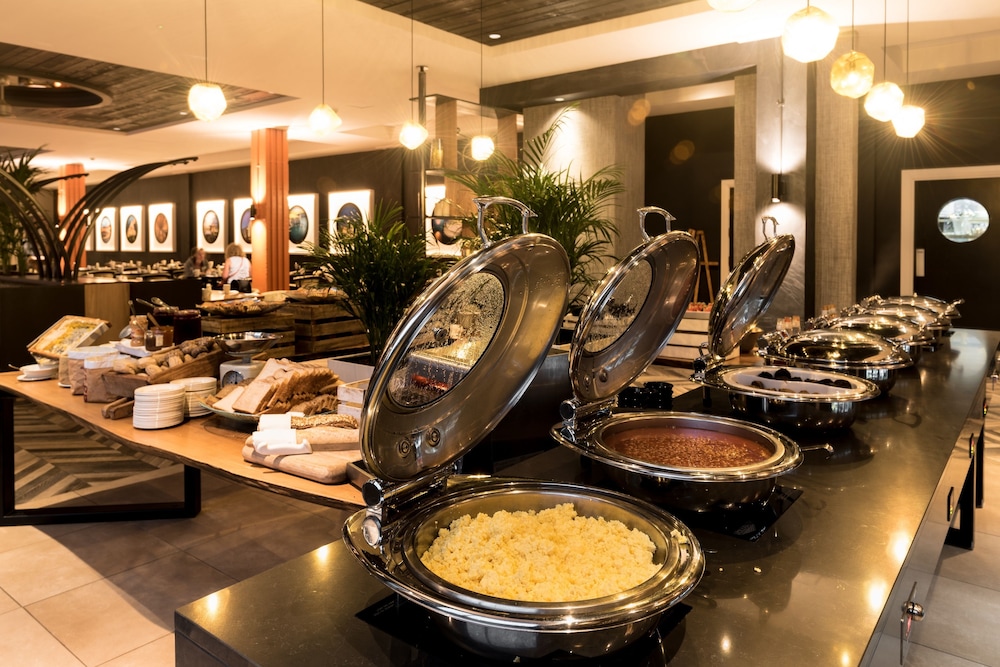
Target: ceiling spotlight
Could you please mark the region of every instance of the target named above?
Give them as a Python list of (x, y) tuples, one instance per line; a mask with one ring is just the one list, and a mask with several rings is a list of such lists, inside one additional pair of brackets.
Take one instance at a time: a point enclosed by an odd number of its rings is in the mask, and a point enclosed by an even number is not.
[(787, 19), (782, 37), (782, 45), (785, 55), (804, 63), (820, 60), (828, 55), (834, 47), (839, 34), (839, 27), (830, 15), (819, 8), (809, 6), (793, 14)]

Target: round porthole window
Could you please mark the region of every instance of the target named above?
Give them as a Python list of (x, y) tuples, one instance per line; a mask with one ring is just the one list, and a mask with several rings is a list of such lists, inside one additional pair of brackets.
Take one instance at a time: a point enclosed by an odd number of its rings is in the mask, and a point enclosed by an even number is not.
[(990, 221), (989, 214), (985, 207), (977, 201), (966, 198), (958, 198), (947, 202), (940, 210), (938, 214), (938, 227), (941, 234), (947, 239), (953, 242), (960, 243), (970, 242), (980, 237), (987, 231)]

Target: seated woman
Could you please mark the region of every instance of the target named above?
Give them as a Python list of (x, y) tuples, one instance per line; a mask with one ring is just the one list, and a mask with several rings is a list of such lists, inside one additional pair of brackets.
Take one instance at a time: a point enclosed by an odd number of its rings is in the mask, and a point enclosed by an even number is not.
[(222, 280), (223, 284), (230, 284), (239, 291), (250, 292), (250, 282), (251, 262), (246, 257), (240, 245), (236, 243), (231, 243), (226, 247), (225, 254), (225, 260), (222, 271)]
[(194, 278), (201, 277), (205, 272), (207, 268), (204, 249), (200, 248), (193, 248), (190, 255), (184, 263), (183, 268), (182, 278)]

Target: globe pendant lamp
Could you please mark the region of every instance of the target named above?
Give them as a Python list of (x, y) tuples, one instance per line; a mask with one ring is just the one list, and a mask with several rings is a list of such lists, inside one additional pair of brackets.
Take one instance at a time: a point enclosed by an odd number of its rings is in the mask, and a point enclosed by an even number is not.
[(851, 51), (840, 56), (834, 63), (831, 69), (830, 78), (831, 87), (836, 93), (853, 99), (857, 99), (869, 92), (874, 82), (875, 64), (864, 54), (854, 50), (854, 36), (855, 32), (854, 19), (854, 1), (852, 0), (852, 25), (851, 29), (852, 41)]
[(865, 98), (864, 107), (869, 116), (877, 120), (884, 122), (891, 120), (903, 105), (904, 93), (897, 84), (887, 81), (874, 85)]
[(707, 0), (710, 7), (718, 11), (727, 12), (737, 12), (746, 9), (755, 3), (757, 0)]
[[(904, 138), (913, 138), (920, 132), (925, 122), (925, 114), (923, 108), (915, 105), (903, 105), (891, 118), (897, 136)], [(910, 46), (909, 31), (910, 20), (909, 13), (909, 0), (907, 0), (906, 35), (906, 83), (909, 84), (909, 50)]]
[(321, 103), (314, 108), (309, 117), (309, 124), (312, 131), (318, 135), (325, 135), (331, 132), (341, 125), (342, 120), (330, 106), (325, 103), (325, 0), (321, 0)]
[(782, 37), (782, 45), (785, 55), (803, 63), (820, 60), (828, 55), (834, 48), (839, 32), (839, 28), (831, 16), (823, 10), (807, 5), (806, 8), (791, 15), (786, 21)]
[(864, 54), (853, 50), (837, 58), (831, 69), (830, 82), (835, 93), (854, 99), (862, 97), (872, 88), (875, 70), (875, 64)]
[(902, 138), (913, 138), (918, 134), (924, 125), (925, 121), (925, 113), (923, 108), (915, 105), (902, 105), (891, 119), (896, 135)]
[(411, 150), (414, 150), (423, 144), (428, 136), (428, 130), (422, 125), (412, 121), (408, 121), (402, 126), (399, 137), (400, 143), (405, 147)]
[(219, 86), (208, 82), (208, 54), (207, 21), (207, 0), (203, 0), (205, 72), (205, 82), (197, 83), (193, 85), (188, 94), (188, 107), (198, 120), (211, 121), (218, 119), (225, 111), (227, 104), (224, 94)]
[(413, 0), (411, 0), (410, 5), (411, 27), (411, 70), (410, 74), (411, 88), (410, 100), (411, 108), (411, 120), (407, 122), (402, 126), (399, 137), (400, 143), (409, 150), (414, 150), (422, 145), (428, 136), (428, 130), (421, 124), (414, 121), (412, 116), (413, 94), (414, 44), (414, 32), (415, 26), (414, 7)]
[[(495, 149), (495, 145), (493, 139), (484, 133), (483, 128), (482, 108), (480, 104), (479, 112), (480, 118), (480, 134), (475, 136), (471, 140), (470, 150), (473, 158), (478, 161), (483, 161), (489, 158), (493, 153)], [(480, 45), (480, 101), (482, 97), (483, 75), (483, 0), (480, 0), (480, 33), (479, 37)]]

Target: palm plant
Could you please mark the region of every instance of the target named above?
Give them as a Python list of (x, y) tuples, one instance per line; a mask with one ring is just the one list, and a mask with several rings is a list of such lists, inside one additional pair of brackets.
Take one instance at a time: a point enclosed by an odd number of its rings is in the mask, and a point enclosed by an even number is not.
[[(551, 236), (563, 246), (569, 256), (571, 272), (571, 306), (580, 306), (600, 279), (606, 261), (612, 259), (613, 237), (618, 233), (613, 219), (607, 217), (607, 208), (615, 196), (625, 191), (620, 179), (621, 171), (615, 166), (607, 166), (586, 177), (573, 177), (568, 167), (560, 170), (549, 170), (544, 165), (555, 137), (562, 127), (566, 114), (565, 109), (543, 133), (525, 142), (521, 162), (499, 152), (465, 172), (448, 172), (448, 177), (468, 188), (478, 196), (506, 196), (521, 201), (536, 213), (532, 230)], [(519, 211), (509, 207), (497, 207), (491, 237), (501, 238), (521, 233), (522, 220)]]
[(426, 255), (423, 237), (409, 234), (402, 220), (402, 208), (396, 205), (387, 205), (380, 202), (365, 222), (342, 218), (339, 232), (335, 235), (322, 229), (320, 244), (303, 244), (309, 255), (304, 261), (305, 268), (313, 273), (320, 283), (335, 286), (344, 292), (347, 299), (345, 306), (367, 329), (372, 364), (376, 363), (397, 323), (401, 320), (407, 308), (439, 272), (440, 262)]
[[(16, 257), (19, 266), (24, 266), (26, 259), (26, 253), (24, 245), (25, 233), (20, 219), (8, 203), (0, 199), (0, 271), (7, 274), (11, 263), (11, 259)], [(41, 149), (22, 152), (17, 158), (11, 151), (0, 156), (0, 170), (9, 175), (11, 179), (20, 184), (33, 196), (42, 188), (37, 178), (43, 173), (42, 169), (32, 166), (31, 162), (40, 153)]]

